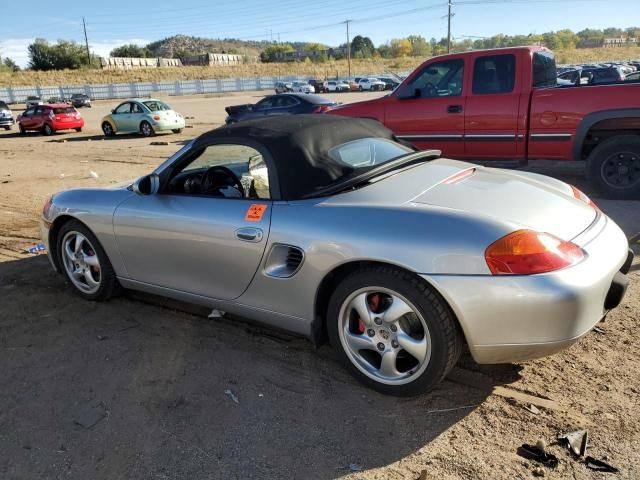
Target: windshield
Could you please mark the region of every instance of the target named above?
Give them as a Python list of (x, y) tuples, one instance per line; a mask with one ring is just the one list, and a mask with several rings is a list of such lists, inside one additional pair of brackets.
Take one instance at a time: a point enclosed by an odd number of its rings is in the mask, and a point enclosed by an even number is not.
[(75, 108), (71, 107), (66, 107), (62, 108), (53, 108), (54, 114), (65, 114), (74, 113), (76, 112)]
[(84, 94), (73, 94), (71, 98), (80, 98), (84, 99), (85, 98), (89, 98)]
[(166, 104), (160, 101), (154, 101), (146, 101), (142, 103), (152, 112), (159, 111), (167, 111), (172, 109)]

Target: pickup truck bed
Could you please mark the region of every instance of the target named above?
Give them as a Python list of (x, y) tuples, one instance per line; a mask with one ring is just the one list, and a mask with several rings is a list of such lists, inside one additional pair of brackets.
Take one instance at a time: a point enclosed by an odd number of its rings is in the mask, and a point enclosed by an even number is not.
[(421, 65), (390, 95), (374, 100), (336, 107), (329, 113), (357, 117), (373, 118), (388, 126), (398, 137), (414, 143), (420, 149), (440, 149), (446, 157), (472, 161), (548, 159), (569, 161), (586, 160), (588, 177), (592, 185), (600, 194), (612, 198), (640, 198), (640, 82), (586, 86), (558, 86), (554, 55), (544, 47), (518, 47), (468, 52), (432, 58)]

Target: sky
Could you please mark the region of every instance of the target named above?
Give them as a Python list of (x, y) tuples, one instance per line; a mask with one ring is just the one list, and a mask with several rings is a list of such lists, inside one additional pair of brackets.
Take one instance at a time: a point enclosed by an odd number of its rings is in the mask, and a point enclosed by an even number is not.
[[(346, 20), (350, 20), (350, 35), (369, 36), (376, 45), (412, 34), (439, 39), (447, 34), (447, 0), (240, 0), (236, 2), (194, 0), (139, 2), (128, 0), (112, 0), (108, 2), (31, 0), (24, 2), (0, 0), (0, 17), (5, 19), (0, 30), (0, 56), (13, 58), (20, 66), (28, 64), (27, 45), (37, 38), (51, 40), (66, 39), (84, 42), (82, 16), (86, 19), (90, 50), (101, 56), (107, 56), (112, 48), (127, 43), (144, 44), (176, 34), (182, 34), (215, 38), (237, 38), (249, 40), (315, 41), (334, 46), (346, 41)], [(640, 26), (640, 0), (453, 0), (452, 36), (457, 39), (491, 36), (498, 33), (511, 34), (539, 33), (567, 28), (577, 31), (587, 28), (595, 28)]]

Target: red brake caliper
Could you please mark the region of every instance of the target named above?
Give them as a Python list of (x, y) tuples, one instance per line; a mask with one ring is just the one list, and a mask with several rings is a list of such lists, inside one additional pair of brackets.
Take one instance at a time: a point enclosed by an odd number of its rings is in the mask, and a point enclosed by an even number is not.
[[(370, 310), (374, 312), (378, 310), (380, 302), (380, 294), (374, 294), (367, 297), (367, 302)], [(360, 334), (364, 333), (366, 329), (364, 319), (360, 318), (358, 322), (358, 330)]]

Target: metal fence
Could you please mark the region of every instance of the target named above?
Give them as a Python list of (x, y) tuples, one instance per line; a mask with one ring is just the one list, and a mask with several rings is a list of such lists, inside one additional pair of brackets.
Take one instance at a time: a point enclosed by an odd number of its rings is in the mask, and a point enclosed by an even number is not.
[(157, 93), (175, 96), (197, 94), (217, 93), (274, 89), (277, 82), (306, 81), (311, 77), (289, 76), (285, 77), (263, 77), (241, 78), (177, 81), (133, 83), (56, 86), (12, 87), (0, 88), (0, 99), (10, 103), (23, 103), (28, 96), (37, 96), (45, 100), (55, 97), (62, 98), (68, 98), (75, 93), (83, 93), (96, 100), (138, 97), (147, 97)]

